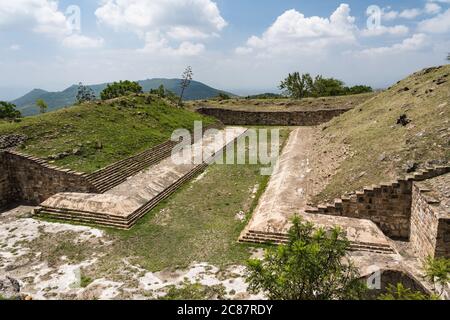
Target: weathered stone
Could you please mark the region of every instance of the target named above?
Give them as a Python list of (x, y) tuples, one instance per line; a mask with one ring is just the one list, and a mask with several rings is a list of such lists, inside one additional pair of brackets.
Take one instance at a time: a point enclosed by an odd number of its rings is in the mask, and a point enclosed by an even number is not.
[(18, 146), (22, 144), (27, 140), (27, 136), (22, 134), (9, 134), (11, 135), (6, 135), (0, 136), (0, 149), (4, 149), (11, 148)]
[(18, 281), (17, 280), (7, 276), (3, 278), (0, 278), (0, 296), (6, 299), (20, 299), (20, 285)]

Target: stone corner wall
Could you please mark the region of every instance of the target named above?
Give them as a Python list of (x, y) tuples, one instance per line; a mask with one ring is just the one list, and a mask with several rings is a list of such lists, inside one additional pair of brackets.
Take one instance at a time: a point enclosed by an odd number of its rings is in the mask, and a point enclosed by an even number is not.
[(248, 111), (203, 107), (196, 110), (199, 113), (216, 118), (226, 125), (259, 125), (292, 126), (313, 126), (328, 122), (335, 117), (340, 115), (352, 109), (328, 109), (308, 111)]
[(44, 160), (17, 152), (11, 150), (1, 151), (0, 164), (0, 205), (6, 206), (8, 203), (21, 202), (27, 203), (35, 205), (42, 202), (56, 193), (67, 192), (96, 192), (96, 188), (86, 179), (86, 175), (75, 171), (63, 169), (50, 165)]
[(367, 187), (351, 196), (338, 199), (332, 204), (321, 205), (315, 208), (310, 208), (305, 212), (316, 214), (324, 214), (371, 220), (382, 230), (385, 235), (393, 239), (404, 240), (409, 240), (411, 233), (412, 191), (414, 181), (421, 181), (445, 174), (450, 172), (450, 166), (442, 166), (423, 170), (398, 180), (371, 187)]
[(419, 184), (413, 183), (412, 202), (411, 227), (411, 246), (419, 258), (424, 260), (428, 257), (437, 258), (450, 258), (450, 219), (445, 217), (448, 216), (434, 199), (430, 199), (427, 195), (428, 190), (423, 190)]

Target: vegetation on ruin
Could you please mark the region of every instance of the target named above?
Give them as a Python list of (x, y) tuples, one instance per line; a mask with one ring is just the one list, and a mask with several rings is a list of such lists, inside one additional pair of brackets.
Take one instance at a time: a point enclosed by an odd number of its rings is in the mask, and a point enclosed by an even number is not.
[(426, 276), (429, 281), (437, 283), (444, 286), (450, 281), (450, 258), (439, 258), (435, 259), (428, 257), (425, 264), (424, 268)]
[(111, 84), (108, 84), (106, 88), (100, 93), (100, 96), (102, 100), (107, 100), (116, 98), (128, 95), (135, 93), (137, 94), (139, 93), (143, 93), (143, 90), (139, 83), (126, 80), (125, 81), (115, 82)]
[(358, 299), (362, 298), (366, 291), (366, 287), (359, 279), (359, 274), (357, 269), (346, 256), (350, 244), (343, 231), (338, 228), (328, 231), (321, 228), (316, 228), (312, 223), (304, 223), (297, 216), (293, 221), (293, 225), (289, 232), (289, 242), (285, 245), (267, 249), (263, 260), (253, 259), (248, 262), (248, 276), (249, 290), (255, 293), (265, 293), (270, 300), (339, 300)]
[(414, 291), (410, 288), (406, 288), (403, 284), (399, 283), (396, 285), (392, 285), (392, 284), (387, 287), (387, 292), (379, 296), (377, 300), (400, 300), (404, 301), (411, 300), (438, 300), (438, 297), (432, 295), (430, 296), (418, 291)]
[(195, 121), (202, 121), (205, 126), (217, 121), (188, 110), (177, 108), (167, 100), (154, 95), (131, 95), (122, 98), (101, 102), (89, 102), (79, 105), (31, 117), (22, 118), (19, 123), (0, 123), (0, 136), (14, 133), (27, 135), (28, 139), (19, 151), (32, 155), (48, 159), (56, 165), (84, 172), (91, 172), (122, 159), (131, 156), (168, 140), (175, 129), (182, 128), (192, 129)]
[[(450, 159), (450, 132), (449, 128), (450, 110), (450, 64), (441, 67), (426, 69), (416, 73), (403, 80), (352, 110), (334, 119), (329, 123), (322, 125), (322, 132), (318, 138), (317, 146), (325, 146), (312, 151), (311, 158), (325, 159), (332, 149), (345, 149), (349, 150), (340, 160), (340, 165), (337, 171), (329, 178), (327, 187), (314, 199), (314, 203), (330, 201), (346, 193), (353, 192), (364, 187), (396, 179), (412, 171), (431, 165), (446, 164)], [(403, 117), (406, 121), (398, 121)]]
[(375, 96), (375, 93), (368, 93), (363, 94), (333, 97), (311, 98), (305, 98), (300, 100), (290, 99), (285, 97), (281, 98), (262, 97), (254, 98), (239, 98), (233, 97), (230, 99), (222, 99), (200, 100), (192, 101), (185, 104), (194, 109), (205, 107), (221, 108), (244, 111), (310, 111), (326, 109), (345, 109), (352, 108), (359, 105)]

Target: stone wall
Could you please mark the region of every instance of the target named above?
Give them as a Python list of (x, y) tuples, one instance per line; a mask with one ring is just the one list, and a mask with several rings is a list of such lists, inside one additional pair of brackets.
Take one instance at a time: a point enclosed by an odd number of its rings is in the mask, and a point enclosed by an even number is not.
[(5, 205), (10, 202), (22, 202), (35, 205), (40, 203), (55, 194), (63, 192), (96, 192), (96, 188), (88, 182), (84, 174), (69, 170), (62, 169), (49, 165), (46, 161), (30, 156), (13, 151), (3, 151), (0, 160), (0, 166), (2, 173), (0, 192), (1, 202)]
[(351, 196), (338, 199), (332, 204), (321, 205), (316, 208), (310, 208), (305, 212), (317, 214), (326, 214), (371, 220), (378, 225), (385, 235), (393, 239), (405, 240), (409, 240), (411, 231), (411, 219), (412, 187), (414, 181), (421, 181), (441, 175), (450, 171), (450, 167), (436, 167), (421, 171), (400, 180), (371, 187), (367, 187)]
[(212, 116), (218, 119), (226, 125), (266, 125), (289, 126), (312, 126), (321, 124), (329, 121), (333, 118), (342, 114), (350, 110), (350, 109), (319, 110), (315, 111), (284, 111), (276, 112), (254, 111), (256, 112), (235, 110), (212, 108), (199, 108), (198, 112), (208, 116)]
[(5, 154), (4, 152), (0, 152), (0, 208), (2, 208), (8, 204), (14, 198), (13, 193), (12, 186), (10, 182), (10, 177), (6, 157), (5, 159)]
[(450, 224), (449, 213), (444, 211), (439, 202), (435, 198), (427, 196), (430, 190), (424, 188), (420, 183), (413, 186), (412, 206), (411, 229), (411, 244), (418, 257), (424, 260), (428, 257), (437, 258), (450, 258)]

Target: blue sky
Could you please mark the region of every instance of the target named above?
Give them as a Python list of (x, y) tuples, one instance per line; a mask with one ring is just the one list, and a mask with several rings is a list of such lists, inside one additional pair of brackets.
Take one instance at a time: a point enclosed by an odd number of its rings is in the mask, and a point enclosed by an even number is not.
[(378, 88), (386, 86), (423, 67), (445, 63), (445, 57), (450, 48), (450, 0), (376, 1), (234, 0), (103, 0), (99, 1), (45, 0), (0, 0), (0, 99), (12, 99), (33, 88), (60, 90), (80, 81), (89, 84), (125, 79), (136, 80), (157, 77), (178, 77), (186, 65), (192, 65), (196, 79), (216, 87), (242, 94), (276, 90), (278, 83), (288, 72), (297, 71), (336, 77), (343, 80), (350, 85), (360, 83), (368, 84)]

